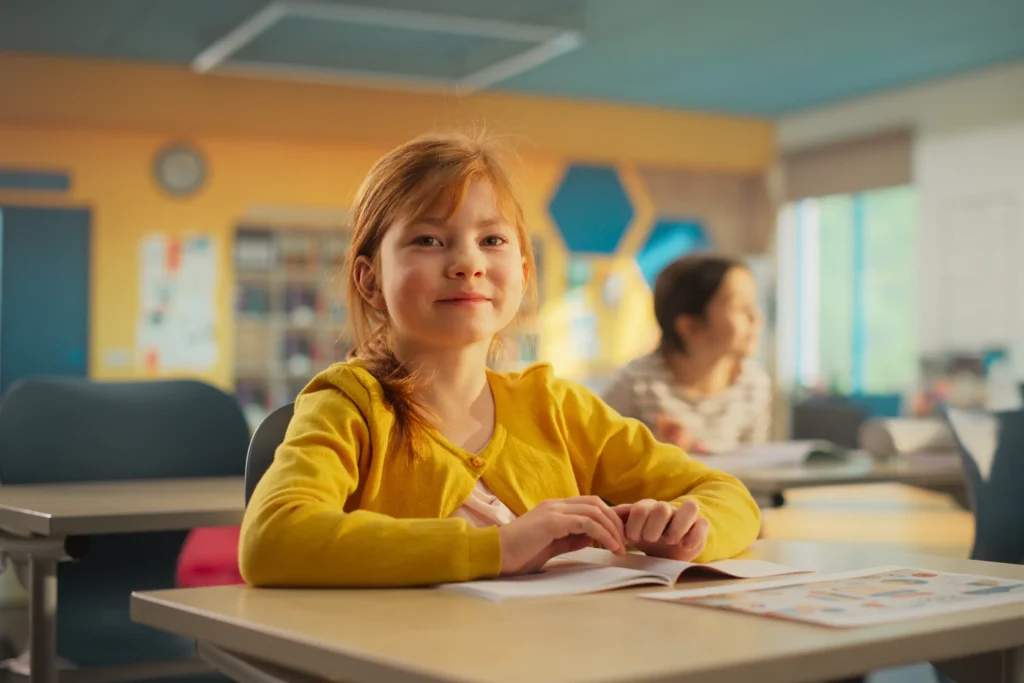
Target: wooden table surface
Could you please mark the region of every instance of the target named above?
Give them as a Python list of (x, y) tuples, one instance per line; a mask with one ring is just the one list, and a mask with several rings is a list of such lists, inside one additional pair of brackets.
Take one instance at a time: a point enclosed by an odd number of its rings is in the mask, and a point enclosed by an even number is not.
[(57, 536), (160, 531), (235, 525), (240, 524), (244, 511), (244, 484), (242, 476), (221, 478), (167, 479), (33, 485), (0, 485), (0, 526), (14, 530), (46, 536)]
[[(831, 680), (882, 668), (930, 660), (947, 659), (1024, 646), (1024, 603), (872, 627), (843, 630), (639, 599), (635, 594), (651, 588), (563, 598), (494, 602), (428, 589), (386, 590), (275, 590), (233, 586), (134, 594), (132, 601), (132, 618), (141, 623), (204, 641), (226, 650), (314, 676), (357, 683), (373, 681), (415, 682), (466, 681), (553, 683), (651, 681), (735, 683), (774, 683)], [(761, 541), (746, 555), (828, 573), (887, 564), (1024, 579), (1024, 567), (924, 556), (833, 544)]]

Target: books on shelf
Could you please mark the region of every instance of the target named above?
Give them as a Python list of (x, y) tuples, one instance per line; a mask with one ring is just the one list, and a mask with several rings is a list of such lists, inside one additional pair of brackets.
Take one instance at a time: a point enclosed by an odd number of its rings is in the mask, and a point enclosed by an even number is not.
[(344, 302), (344, 290), (334, 278), (350, 242), (350, 233), (341, 226), (257, 225), (247, 224), (237, 228), (235, 240), (236, 301), (235, 372), (239, 400), (252, 419), (294, 398), (297, 391), (315, 374), (345, 356), (348, 347), (345, 337), (347, 312)]
[(585, 594), (643, 585), (673, 586), (684, 573), (701, 573), (704, 577), (733, 578), (758, 578), (800, 573), (804, 570), (763, 561), (735, 559), (702, 564), (656, 558), (637, 553), (618, 556), (604, 549), (586, 548), (552, 559), (540, 572), (519, 576), (457, 583), (443, 584), (439, 588), (495, 601), (518, 598), (545, 597)]

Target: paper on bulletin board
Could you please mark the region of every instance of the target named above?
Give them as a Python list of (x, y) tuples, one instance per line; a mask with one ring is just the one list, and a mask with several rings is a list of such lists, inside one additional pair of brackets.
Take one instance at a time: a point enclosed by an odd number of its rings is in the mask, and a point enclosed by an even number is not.
[(137, 363), (149, 372), (184, 370), (209, 370), (216, 362), (218, 351), (215, 329), (216, 315), (217, 245), (209, 236), (189, 236), (183, 237), (152, 235), (142, 241), (140, 252), (140, 308), (136, 340)]

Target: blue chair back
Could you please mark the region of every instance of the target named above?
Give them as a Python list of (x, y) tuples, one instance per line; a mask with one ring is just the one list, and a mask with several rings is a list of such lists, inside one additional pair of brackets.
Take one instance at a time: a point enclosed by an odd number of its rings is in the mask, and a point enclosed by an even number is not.
[(13, 384), (6, 395), (0, 409), (0, 484), (27, 484), (169, 478), (241, 476), (244, 466), (243, 454), (249, 433), (245, 418), (234, 398), (205, 383), (189, 380), (118, 383), (95, 383), (80, 379), (30, 379)]
[(951, 408), (946, 411), (946, 418), (957, 441), (963, 462), (969, 496), (975, 517), (975, 541), (971, 555), (973, 559), (1009, 563), (1024, 563), (1024, 482), (1024, 410), (990, 413), (966, 411)]
[[(11, 386), (0, 405), (0, 485), (172, 478), (194, 478), (243, 475), (249, 432), (243, 413), (233, 397), (209, 385), (192, 380), (120, 383), (97, 383), (71, 378), (23, 380)], [(189, 641), (132, 624), (128, 613), (130, 591), (174, 588), (177, 559), (188, 530), (161, 533), (101, 535), (85, 539), (87, 550), (83, 559), (58, 566), (58, 645), (61, 655), (82, 666), (141, 662), (192, 656), (193, 648)]]
[(294, 413), (294, 403), (289, 403), (278, 408), (265, 418), (254, 433), (247, 453), (245, 469), (245, 501), (247, 505), (256, 486), (273, 461), (277, 447), (283, 442), (289, 424)]

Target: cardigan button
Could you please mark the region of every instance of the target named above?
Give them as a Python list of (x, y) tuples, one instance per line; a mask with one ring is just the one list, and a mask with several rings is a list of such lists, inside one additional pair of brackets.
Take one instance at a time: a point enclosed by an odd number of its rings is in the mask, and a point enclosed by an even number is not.
[(479, 469), (484, 466), (484, 461), (482, 458), (473, 456), (475, 457), (470, 458), (469, 462), (472, 467)]

